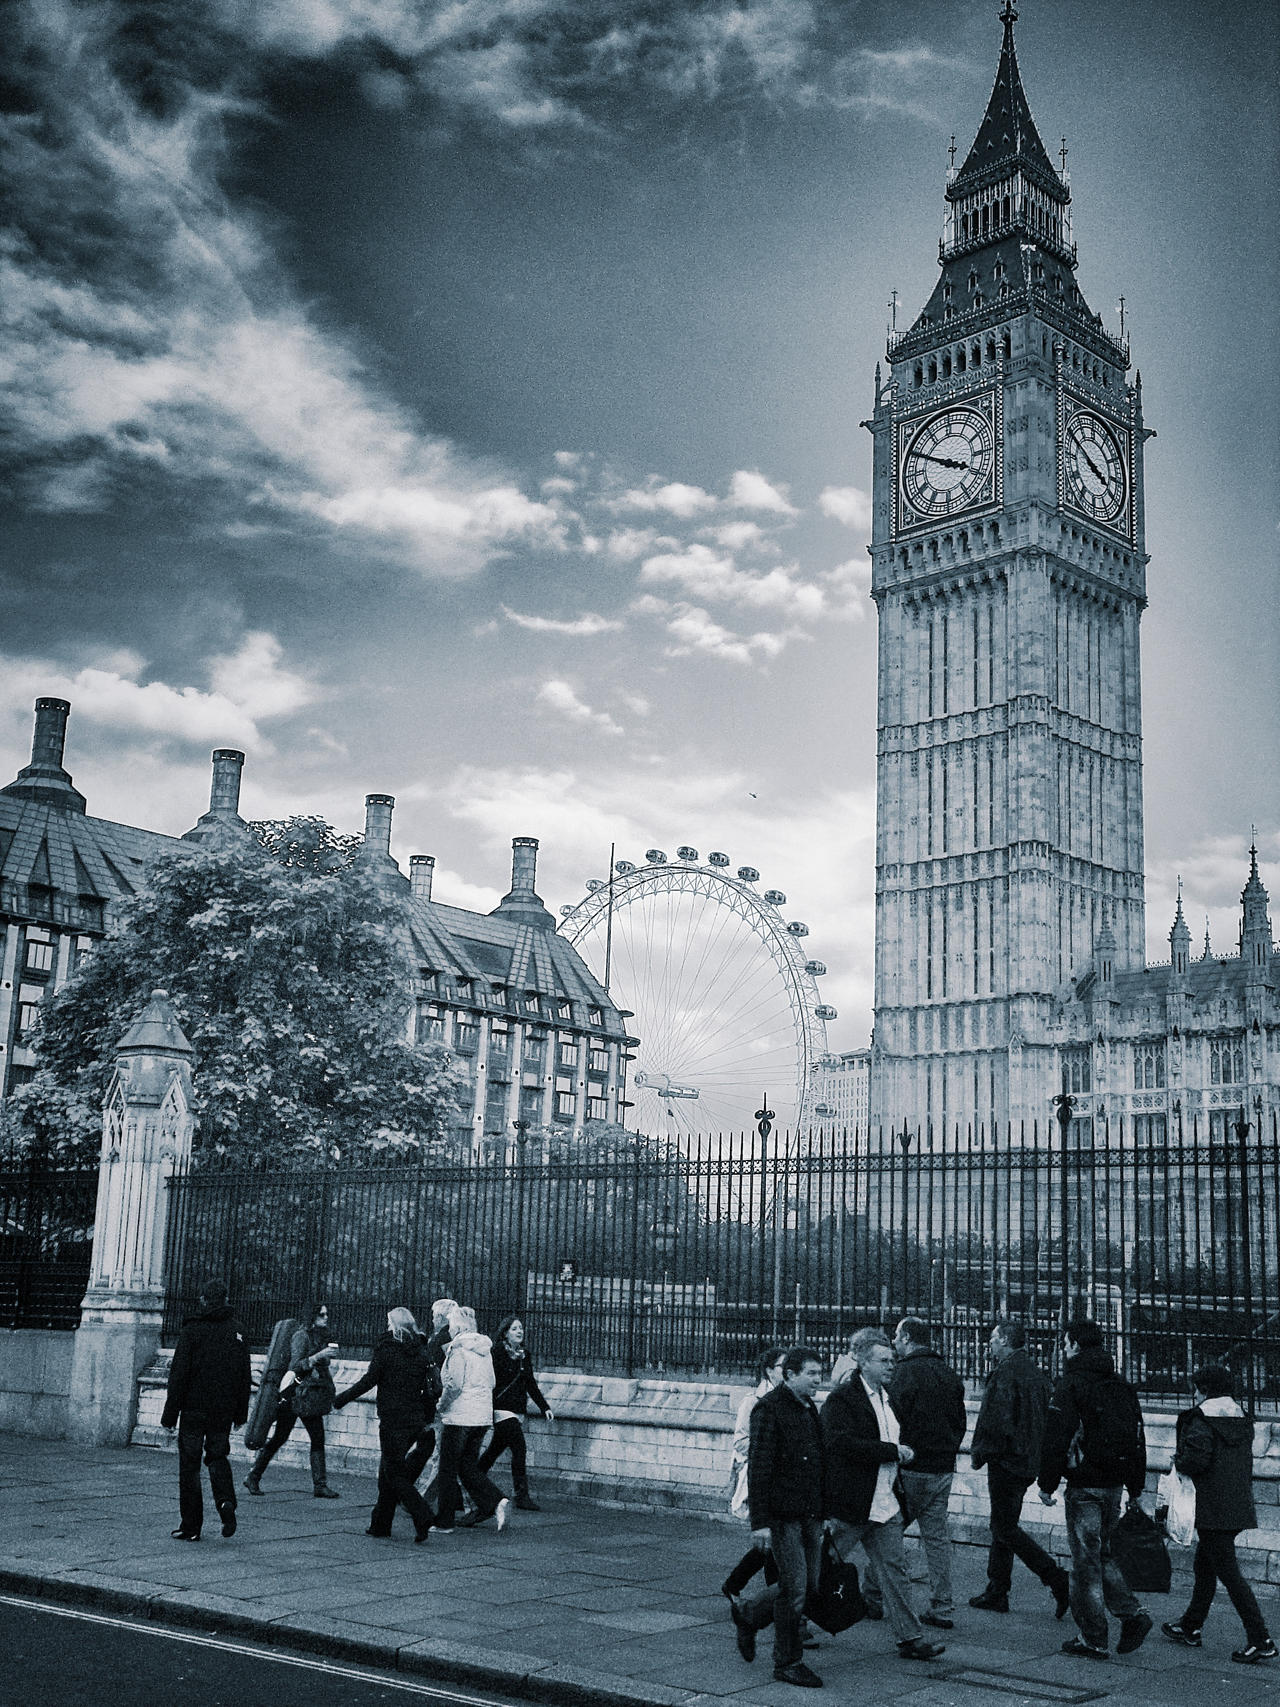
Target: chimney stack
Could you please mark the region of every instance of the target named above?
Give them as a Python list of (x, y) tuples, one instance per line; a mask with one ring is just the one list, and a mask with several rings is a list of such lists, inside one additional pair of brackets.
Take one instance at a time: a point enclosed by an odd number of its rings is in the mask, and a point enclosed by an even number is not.
[(392, 815), (395, 802), (393, 796), (382, 794), (368, 794), (365, 801), (366, 813), (364, 836), (364, 850), (368, 855), (379, 854), (389, 858)]
[(414, 899), (427, 902), (431, 901), (435, 861), (434, 855), (415, 854), (410, 857), (410, 882)]
[(41, 697), (35, 701), (35, 719), (31, 763), (18, 772), (18, 777), (0, 792), (34, 800), (43, 804), (83, 814), (86, 806), (85, 798), (74, 787), (70, 776), (62, 766), (70, 703), (59, 698)]
[(212, 754), (212, 778), (209, 812), (215, 815), (238, 816), (241, 775), (245, 759), (244, 752), (231, 749), (215, 749)]
[(512, 873), (511, 894), (516, 895), (522, 894), (533, 895), (535, 890), (537, 852), (539, 845), (538, 838), (522, 836), (513, 838), (512, 847)]

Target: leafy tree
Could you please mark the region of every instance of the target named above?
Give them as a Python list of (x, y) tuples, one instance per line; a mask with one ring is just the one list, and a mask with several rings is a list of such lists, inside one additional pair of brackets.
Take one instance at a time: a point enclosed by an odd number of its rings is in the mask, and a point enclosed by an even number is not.
[(241, 1162), (325, 1162), (378, 1154), (441, 1151), (467, 1084), (462, 1069), (444, 1045), (407, 1042), (412, 970), (397, 901), (360, 870), (319, 871), (305, 861), (282, 863), (251, 847), (180, 850), (155, 862), (146, 891), (127, 904), (117, 933), (103, 941), (77, 975), (42, 1012), (37, 1041), (40, 1070), (14, 1097), (15, 1112), (29, 1143), (62, 1160), (93, 1160), (97, 1153), (101, 1103), (119, 1041), (154, 989), (166, 989), (194, 1050), (198, 1153)]
[(358, 834), (343, 834), (337, 831), (321, 816), (296, 815), (288, 819), (251, 822), (248, 828), (261, 846), (283, 865), (321, 872), (339, 871), (350, 867), (364, 839)]

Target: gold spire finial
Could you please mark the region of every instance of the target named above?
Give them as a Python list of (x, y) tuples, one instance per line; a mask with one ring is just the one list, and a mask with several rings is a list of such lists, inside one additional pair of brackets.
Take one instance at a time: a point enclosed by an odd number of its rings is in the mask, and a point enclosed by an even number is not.
[(1019, 15), (1011, 0), (1006, 0), (1000, 15), (1001, 20), (1009, 29), (1017, 19)]

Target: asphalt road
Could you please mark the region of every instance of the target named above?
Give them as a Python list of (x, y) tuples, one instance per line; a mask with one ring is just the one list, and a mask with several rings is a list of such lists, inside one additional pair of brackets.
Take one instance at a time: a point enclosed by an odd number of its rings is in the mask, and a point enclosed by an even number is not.
[(517, 1707), (510, 1698), (330, 1660), (259, 1647), (239, 1640), (170, 1629), (158, 1624), (0, 1595), (0, 1703), (5, 1707), (235, 1707)]

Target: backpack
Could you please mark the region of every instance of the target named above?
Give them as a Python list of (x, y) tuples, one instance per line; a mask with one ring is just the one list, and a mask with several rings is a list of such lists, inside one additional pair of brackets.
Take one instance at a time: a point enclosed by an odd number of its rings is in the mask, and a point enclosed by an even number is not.
[(1144, 1441), (1144, 1423), (1136, 1390), (1128, 1380), (1116, 1373), (1086, 1384), (1082, 1382), (1076, 1386), (1076, 1397), (1081, 1420), (1068, 1450), (1068, 1467), (1073, 1470), (1087, 1464), (1091, 1469), (1121, 1483), (1126, 1481), (1140, 1455)]

